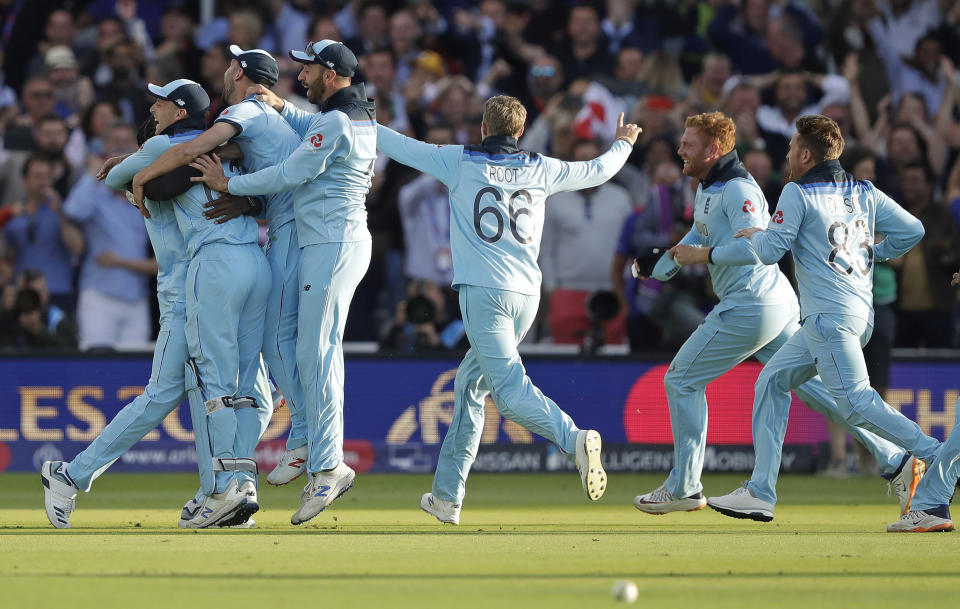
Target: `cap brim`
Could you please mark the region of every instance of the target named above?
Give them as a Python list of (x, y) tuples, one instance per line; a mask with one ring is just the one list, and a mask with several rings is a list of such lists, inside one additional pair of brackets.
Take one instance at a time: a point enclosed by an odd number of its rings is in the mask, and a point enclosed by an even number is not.
[(297, 51), (291, 50), (289, 53), (290, 58), (297, 62), (306, 64), (310, 64), (315, 63), (314, 59), (301, 51)]
[(160, 99), (166, 100), (168, 96), (163, 93), (163, 88), (158, 86), (151, 83), (148, 83), (147, 87), (148, 91), (151, 95)]
[(233, 57), (238, 58), (245, 51), (238, 46), (234, 44), (229, 46), (229, 51)]

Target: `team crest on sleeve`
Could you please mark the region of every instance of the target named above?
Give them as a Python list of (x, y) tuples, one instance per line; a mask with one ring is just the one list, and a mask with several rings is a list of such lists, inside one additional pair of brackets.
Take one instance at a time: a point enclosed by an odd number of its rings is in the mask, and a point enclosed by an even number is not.
[(754, 203), (749, 200), (745, 200), (743, 206), (743, 212), (748, 213), (753, 213), (756, 211)]
[(316, 148), (321, 147), (323, 138), (322, 134), (316, 134), (310, 137), (310, 141), (312, 145)]
[(229, 108), (226, 109), (225, 109), (221, 112), (220, 116), (227, 116), (225, 115), (229, 114)]
[(771, 221), (777, 224), (782, 224), (784, 220), (784, 216), (782, 211), (778, 210), (778, 212), (777, 210), (773, 216), (772, 215)]

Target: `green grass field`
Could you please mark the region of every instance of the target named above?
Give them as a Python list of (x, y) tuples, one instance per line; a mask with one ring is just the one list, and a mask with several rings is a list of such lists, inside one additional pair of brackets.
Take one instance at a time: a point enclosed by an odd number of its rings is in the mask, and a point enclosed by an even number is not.
[[(775, 521), (765, 524), (729, 519), (710, 510), (654, 517), (633, 509), (632, 496), (660, 484), (663, 475), (613, 474), (607, 495), (595, 505), (584, 499), (575, 474), (472, 476), (460, 527), (442, 526), (416, 507), (420, 494), (429, 488), (430, 477), (409, 475), (362, 475), (351, 491), (309, 524), (293, 528), (288, 519), (297, 506), (300, 481), (279, 489), (263, 485), (255, 530), (188, 531), (175, 528), (180, 508), (197, 483), (195, 475), (163, 474), (143, 475), (107, 474), (97, 482), (93, 493), (79, 496), (71, 530), (54, 530), (45, 520), (39, 474), (0, 474), (0, 608), (95, 607), (165, 608), (192, 607), (616, 607), (609, 590), (617, 579), (632, 579), (640, 589), (639, 607), (829, 608), (953, 606), (960, 577), (960, 533), (895, 535), (883, 532), (898, 510), (879, 479), (830, 480), (804, 476), (784, 476)], [(739, 484), (743, 476), (707, 475), (707, 494), (723, 494)]]

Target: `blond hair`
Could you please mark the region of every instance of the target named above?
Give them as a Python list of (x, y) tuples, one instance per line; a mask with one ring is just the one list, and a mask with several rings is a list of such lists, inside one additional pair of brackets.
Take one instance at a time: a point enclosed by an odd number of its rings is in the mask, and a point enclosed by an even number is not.
[(507, 136), (518, 137), (522, 132), (525, 124), (527, 112), (521, 102), (515, 97), (501, 95), (490, 98), (486, 101), (482, 120), (486, 123), (488, 136)]
[(717, 141), (720, 155), (725, 155), (734, 149), (736, 142), (735, 134), (736, 130), (734, 121), (722, 112), (710, 112), (689, 116), (685, 123), (685, 128), (698, 128), (711, 141)]
[(827, 160), (839, 159), (844, 149), (844, 141), (839, 127), (835, 121), (824, 115), (807, 115), (799, 117), (796, 121), (798, 139), (803, 146), (810, 150), (815, 163), (820, 163)]

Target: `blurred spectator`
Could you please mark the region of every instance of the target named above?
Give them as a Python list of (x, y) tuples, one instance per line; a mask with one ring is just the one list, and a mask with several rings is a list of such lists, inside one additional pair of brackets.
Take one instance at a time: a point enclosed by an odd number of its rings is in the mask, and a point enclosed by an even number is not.
[[(546, 200), (540, 259), (544, 290), (548, 297), (549, 323), (554, 344), (582, 344), (591, 325), (586, 304), (593, 292), (613, 290), (609, 271), (614, 254), (613, 242), (633, 208), (630, 195), (627, 190), (610, 181), (598, 187), (553, 195)], [(620, 315), (604, 324), (605, 342), (609, 344), (622, 343), (625, 336), (626, 309), (621, 307)], [(573, 161), (585, 161), (593, 159), (604, 151), (596, 141), (579, 141), (573, 148)]]
[(764, 150), (753, 149), (745, 153), (743, 157), (743, 163), (746, 169), (761, 188), (771, 213), (775, 210), (782, 187), (780, 183), (779, 174), (775, 176), (773, 162), (769, 154)]
[(365, 80), (365, 92), (372, 98), (380, 98), (390, 106), (391, 128), (400, 132), (406, 131), (409, 125), (406, 110), (406, 102), (403, 92), (396, 82), (396, 67), (394, 55), (389, 47), (378, 47), (360, 58), (360, 64)]
[(11, 346), (32, 349), (52, 348), (57, 349), (67, 349), (76, 348), (76, 333), (72, 323), (67, 317), (54, 315), (43, 307), (41, 296), (35, 289), (22, 288), (16, 291), (12, 308), (0, 311), (0, 346)]
[[(438, 180), (426, 174), (421, 174), (399, 189), (398, 200), (406, 247), (404, 274), (411, 279), (424, 279), (440, 285), (449, 285), (453, 279), (453, 262), (450, 243), (450, 205), (448, 188)], [(453, 129), (447, 125), (437, 124), (428, 129), (425, 141), (439, 145), (453, 145)]]
[(73, 289), (71, 256), (65, 244), (61, 229), (63, 223), (60, 199), (53, 189), (53, 163), (43, 157), (32, 156), (23, 164), (22, 173), (25, 192), (24, 200), (12, 204), (13, 216), (4, 230), (7, 246), (6, 257), (14, 264), (16, 275), (22, 275), (26, 269), (38, 269), (46, 278), (50, 294), (50, 301), (69, 315), (73, 316), (75, 301)]
[(409, 10), (399, 10), (392, 15), (389, 22), (388, 34), (391, 47), (393, 51), (396, 63), (396, 78), (398, 82), (405, 82), (409, 78), (412, 65), (419, 53), (419, 41), (421, 34), (420, 25)]
[(201, 63), (201, 70), (203, 77), (202, 84), (210, 99), (210, 108), (208, 112), (208, 116), (217, 116), (226, 107), (222, 97), (223, 75), (230, 64), (232, 57), (224, 45), (217, 44), (212, 46), (204, 53)]
[[(850, 86), (844, 77), (836, 75), (811, 75), (798, 71), (786, 71), (778, 73), (774, 85), (776, 106), (762, 105), (756, 113), (756, 122), (771, 158), (785, 158), (791, 138), (796, 131), (795, 122), (800, 115), (819, 114), (825, 105), (836, 103), (845, 104), (849, 102)], [(808, 82), (822, 89), (822, 96), (813, 104), (808, 103)]]
[(24, 86), (22, 94), (23, 112), (9, 121), (5, 127), (3, 148), (9, 150), (22, 150), (29, 151), (33, 149), (33, 130), (37, 121), (54, 113), (55, 103), (53, 85), (47, 78), (39, 76), (31, 78)]
[(568, 82), (581, 78), (591, 79), (600, 74), (611, 72), (614, 62), (600, 27), (600, 20), (596, 8), (589, 4), (578, 4), (570, 9), (566, 29), (567, 41), (554, 46), (551, 52), (563, 65)]
[(667, 284), (651, 279), (642, 282), (632, 278), (625, 280), (626, 268), (640, 252), (653, 247), (667, 248), (677, 243), (689, 228), (692, 217), (692, 193), (689, 182), (673, 160), (664, 159), (657, 162), (648, 204), (627, 216), (620, 232), (610, 270), (613, 286), (628, 313), (627, 331), (631, 352), (678, 347), (705, 317), (700, 307), (700, 286), (703, 269), (687, 266)]
[(37, 44), (37, 54), (29, 61), (28, 74), (40, 74), (44, 68), (44, 60), (49, 50), (55, 47), (65, 47), (73, 51), (74, 40), (76, 35), (76, 30), (73, 17), (68, 10), (59, 9), (49, 12), (44, 30), (44, 38)]
[[(268, 0), (267, 4), (271, 13), (271, 18), (267, 22), (267, 27), (272, 31), (273, 47), (264, 50), (273, 51), (277, 54), (286, 54), (288, 50), (302, 48), (308, 40), (308, 31), (310, 23), (310, 10), (315, 0)], [(311, 40), (322, 40), (323, 38)], [(339, 40), (339, 37), (333, 39)]]
[(952, 346), (954, 295), (949, 283), (958, 261), (958, 237), (947, 207), (933, 200), (934, 187), (932, 171), (924, 163), (910, 163), (900, 169), (899, 178), (903, 193), (902, 205), (923, 223), (925, 234), (920, 244), (904, 255), (899, 284), (901, 285), (897, 323), (897, 347), (945, 348)]
[(77, 124), (79, 113), (94, 101), (94, 90), (93, 85), (89, 78), (80, 75), (78, 62), (72, 50), (66, 46), (54, 46), (47, 51), (44, 61), (45, 74), (53, 87), (55, 103), (54, 112), (73, 126)]
[[(80, 272), (77, 317), (81, 349), (100, 347), (128, 347), (142, 345), (150, 340), (151, 330), (147, 277), (157, 273), (156, 260), (146, 255), (149, 248), (145, 225), (138, 209), (130, 205), (124, 195), (108, 188), (90, 173), (85, 173), (64, 202), (63, 211), (65, 217), (82, 231), (80, 238), (71, 241), (73, 255), (84, 256)], [(135, 129), (125, 124), (116, 124), (109, 129), (105, 138), (105, 158), (129, 154), (137, 149)]]
[(388, 19), (386, 8), (382, 4), (375, 2), (366, 2), (361, 6), (359, 18), (359, 32), (357, 36), (343, 41), (358, 57), (368, 54), (389, 44), (389, 39), (387, 35)]
[[(755, 149), (766, 149), (766, 144), (761, 136), (757, 122), (757, 115), (761, 102), (759, 90), (753, 85), (737, 78), (730, 78), (723, 87), (721, 109), (724, 113), (733, 118), (736, 126), (736, 137), (738, 150)], [(778, 167), (784, 162), (785, 156), (777, 159), (771, 154), (771, 158)]]
[(3, 69), (7, 84), (16, 90), (20, 90), (28, 76), (28, 71), (31, 57), (37, 52), (38, 41), (43, 40), (45, 26), (51, 3), (40, 0), (0, 0), (0, 30), (3, 34), (0, 40), (4, 54)]
[(622, 47), (627, 46), (639, 47), (640, 42), (639, 33), (635, 30), (636, 12), (636, 2), (632, 0), (606, 0), (606, 16), (601, 23), (601, 29), (607, 40), (607, 50), (612, 55), (618, 54)]
[(943, 59), (940, 40), (935, 33), (927, 33), (917, 41), (915, 49), (907, 56), (900, 56), (893, 40), (889, 39), (877, 19), (870, 23), (870, 31), (879, 54), (884, 63), (893, 96), (894, 105), (898, 103), (901, 95), (907, 92), (919, 94), (925, 102), (928, 117), (937, 114), (947, 85), (947, 76), (941, 68)]
[(873, 34), (880, 37), (893, 47), (893, 52), (900, 57), (910, 57), (915, 51), (917, 44), (924, 35), (938, 27), (942, 19), (939, 0), (890, 0), (886, 2), (870, 1), (865, 3), (868, 13), (872, 18), (868, 26)]
[(33, 130), (33, 153), (41, 156), (51, 163), (53, 170), (53, 187), (61, 198), (65, 197), (77, 179), (85, 161), (85, 148), (83, 144), (82, 132), (78, 130), (71, 131), (63, 120), (53, 114), (37, 120)]
[(133, 124), (140, 124), (148, 117), (151, 100), (147, 93), (141, 70), (143, 65), (143, 57), (136, 45), (129, 41), (124, 40), (114, 44), (107, 50), (106, 60), (109, 76), (99, 87), (100, 98), (112, 101), (120, 109), (123, 121)]
[(88, 153), (102, 156), (104, 152), (104, 145), (103, 138), (108, 128), (119, 120), (119, 110), (111, 101), (98, 101), (88, 106), (84, 111), (80, 121), (80, 125), (85, 138)]
[(164, 11), (160, 27), (161, 39), (155, 50), (155, 57), (159, 59), (172, 58), (177, 62), (177, 73), (197, 82), (201, 80), (200, 64), (203, 53), (194, 42), (194, 24), (187, 13), (180, 7), (173, 6)]
[(435, 282), (416, 280), (409, 285), (407, 300), (398, 303), (393, 323), (381, 342), (381, 347), (398, 351), (424, 351), (461, 348), (465, 346), (466, 338), (462, 320), (448, 315), (447, 295)]
[(630, 46), (622, 46), (616, 55), (616, 64), (612, 74), (596, 74), (596, 80), (612, 93), (622, 99), (626, 107), (632, 108), (640, 97), (648, 91), (648, 86), (641, 71), (644, 67), (644, 54), (639, 48)]

